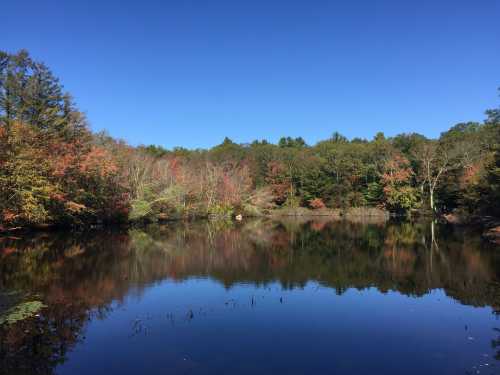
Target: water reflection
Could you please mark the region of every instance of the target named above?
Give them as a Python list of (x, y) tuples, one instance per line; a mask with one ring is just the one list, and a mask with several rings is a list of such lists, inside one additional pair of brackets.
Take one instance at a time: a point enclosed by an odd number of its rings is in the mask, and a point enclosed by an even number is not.
[[(393, 291), (418, 298), (437, 288), (461, 304), (475, 306), (490, 306), (494, 312), (500, 310), (500, 254), (486, 244), (475, 234), (444, 227), (434, 227), (429, 223), (399, 223), (333, 222), (326, 220), (293, 219), (281, 221), (257, 220), (239, 224), (220, 222), (182, 223), (121, 231), (107, 231), (83, 234), (45, 233), (20, 239), (4, 237), (0, 243), (0, 306), (3, 310), (19, 301), (37, 298), (47, 305), (39, 315), (15, 324), (0, 326), (0, 348), (1, 368), (8, 373), (49, 373), (66, 360), (72, 348), (85, 341), (86, 322), (106, 319), (112, 308), (124, 304), (130, 295), (141, 296), (149, 287), (167, 279), (181, 282), (195, 278), (208, 278), (216, 281), (228, 289), (238, 285), (264, 286), (278, 284), (285, 290), (305, 288), (311, 281), (340, 295), (353, 288), (360, 289), (374, 288), (383, 293)], [(491, 332), (491, 348), (498, 350), (499, 345), (498, 331)], [(144, 325), (138, 320), (132, 330), (141, 331)], [(187, 320), (195, 314), (189, 310), (183, 313)]]

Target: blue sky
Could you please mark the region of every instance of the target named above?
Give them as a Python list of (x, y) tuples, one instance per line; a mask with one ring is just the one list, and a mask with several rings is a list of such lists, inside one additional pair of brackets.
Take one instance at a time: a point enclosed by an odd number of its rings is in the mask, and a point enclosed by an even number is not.
[(34, 58), (45, 62), (73, 95), (79, 108), (86, 113), (94, 130), (106, 129), (112, 135), (134, 144), (157, 144), (165, 146), (207, 147), (220, 143), (226, 135), (238, 143), (265, 138), (274, 142), (282, 136), (303, 136), (309, 144), (327, 138), (336, 130), (351, 138), (356, 136), (370, 138), (378, 131), (393, 135), (403, 132), (419, 132), (433, 138), (457, 122), (484, 119), (484, 109), (497, 107), (500, 102), (497, 89), (500, 85), (500, 0), (426, 0), (412, 1), (390, 0), (346, 0), (342, 1), (274, 0), (125, 1), (7, 0), (2, 5), (2, 32), (0, 36), (0, 49), (12, 52), (22, 48), (28, 49)]

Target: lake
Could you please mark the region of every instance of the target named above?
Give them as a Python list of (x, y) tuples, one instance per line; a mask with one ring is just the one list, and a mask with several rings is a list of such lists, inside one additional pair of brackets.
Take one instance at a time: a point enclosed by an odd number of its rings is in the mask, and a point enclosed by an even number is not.
[(0, 306), (4, 319), (0, 327), (0, 373), (12, 374), (383, 374), (500, 374), (500, 248), (486, 244), (475, 231), (422, 222), (331, 221), (326, 218), (279, 220), (250, 220), (239, 223), (219, 221), (180, 222), (137, 229), (102, 230), (83, 233), (47, 232), (0, 239)]

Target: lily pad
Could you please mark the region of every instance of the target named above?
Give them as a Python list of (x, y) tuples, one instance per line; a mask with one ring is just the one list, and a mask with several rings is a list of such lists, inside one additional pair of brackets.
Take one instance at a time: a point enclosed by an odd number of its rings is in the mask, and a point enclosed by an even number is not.
[(47, 306), (40, 301), (30, 301), (21, 303), (13, 307), (0, 316), (0, 325), (5, 324), (12, 324), (17, 322), (31, 317), (38, 313), (42, 308)]

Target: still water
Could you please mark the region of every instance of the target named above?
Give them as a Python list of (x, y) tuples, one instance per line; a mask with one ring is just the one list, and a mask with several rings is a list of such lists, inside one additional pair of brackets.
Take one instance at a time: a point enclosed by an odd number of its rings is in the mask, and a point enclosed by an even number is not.
[(430, 223), (389, 223), (291, 219), (283, 221), (259, 220), (240, 223), (212, 222), (181, 223), (117, 231), (98, 231), (84, 234), (46, 233), (0, 240), (0, 310), (5, 315), (21, 303), (37, 301), (44, 306), (25, 319), (0, 325), (0, 373), (5, 374), (401, 374), (500, 374), (500, 321), (496, 318), (500, 308), (500, 250), (483, 243), (479, 236), (462, 228), (432, 227)]

